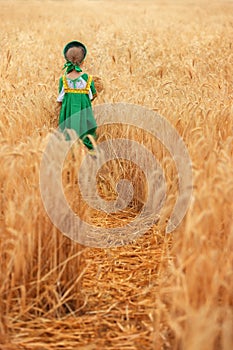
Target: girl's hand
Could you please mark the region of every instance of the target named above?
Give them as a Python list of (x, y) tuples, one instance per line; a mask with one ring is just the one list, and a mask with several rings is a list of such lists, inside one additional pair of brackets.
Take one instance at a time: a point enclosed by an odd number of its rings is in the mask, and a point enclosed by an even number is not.
[(104, 86), (103, 82), (101, 78), (97, 76), (93, 76), (93, 79), (94, 83), (97, 93), (99, 93), (103, 91), (104, 90)]

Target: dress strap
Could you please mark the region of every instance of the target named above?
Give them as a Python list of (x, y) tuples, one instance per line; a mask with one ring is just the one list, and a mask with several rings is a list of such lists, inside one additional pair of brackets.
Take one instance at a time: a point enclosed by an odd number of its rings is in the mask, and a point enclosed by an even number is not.
[(68, 84), (67, 79), (65, 73), (62, 77), (63, 84), (65, 93), (73, 93), (84, 94), (88, 94), (89, 92), (92, 81), (92, 76), (90, 75), (89, 74), (88, 79), (86, 83), (86, 87), (82, 89), (73, 89), (68, 86)]

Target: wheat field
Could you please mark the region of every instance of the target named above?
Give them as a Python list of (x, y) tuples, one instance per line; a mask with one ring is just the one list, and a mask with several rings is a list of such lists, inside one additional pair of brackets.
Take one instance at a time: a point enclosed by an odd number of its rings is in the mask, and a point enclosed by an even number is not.
[[(0, 179), (1, 183), (0, 250), (0, 350), (24, 349), (31, 350), (86, 349), (131, 350), (135, 349), (176, 350), (232, 350), (233, 344), (233, 121), (233, 1), (227, 1), (142, 1), (92, 0), (68, 1), (12, 1), (1, 0), (0, 5), (1, 60), (0, 67), (1, 82), (0, 99)], [(124, 102), (145, 107), (165, 117), (178, 132), (187, 147), (192, 163), (193, 188), (192, 199), (182, 223), (170, 234), (165, 233), (166, 224), (177, 196), (177, 172), (173, 162), (159, 142), (154, 143), (144, 131), (135, 129), (127, 130), (123, 127), (99, 126), (97, 143), (126, 135), (144, 145), (154, 153), (163, 168), (167, 185), (167, 199), (156, 223), (137, 239), (125, 245), (111, 248), (97, 248), (79, 244), (62, 234), (51, 222), (43, 205), (39, 185), (40, 164), (49, 136), (57, 126), (58, 116), (56, 106), (58, 83), (64, 62), (62, 52), (64, 45), (71, 40), (81, 40), (88, 48), (85, 70), (100, 78), (104, 87), (93, 104), (95, 109), (99, 104)], [(134, 219), (139, 213), (146, 198), (145, 180), (141, 171), (134, 164), (120, 160), (108, 161), (97, 174), (98, 189), (105, 201), (116, 198), (114, 183), (123, 177), (131, 179), (135, 190), (142, 198), (135, 197), (129, 207), (113, 215), (93, 210), (82, 199), (73, 175), (74, 162), (72, 157), (67, 157), (63, 171), (64, 192), (73, 210), (97, 227), (120, 227)], [(81, 162), (81, 152), (76, 152), (76, 166)], [(48, 176), (49, 187), (53, 185)]]

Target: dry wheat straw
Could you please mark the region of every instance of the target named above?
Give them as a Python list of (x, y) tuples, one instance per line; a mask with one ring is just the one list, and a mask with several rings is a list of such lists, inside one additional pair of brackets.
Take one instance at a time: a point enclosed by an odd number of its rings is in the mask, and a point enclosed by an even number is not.
[[(233, 345), (232, 317), (233, 297), (233, 232), (232, 223), (233, 203), (233, 117), (232, 4), (228, 2), (175, 2), (128, 1), (126, 8), (125, 1), (79, 2), (51, 2), (47, 1), (13, 2), (1, 1), (0, 28), (2, 34), (0, 75), (1, 81), (0, 130), (1, 134), (0, 169), (1, 197), (0, 257), (1, 261), (0, 282), (0, 349), (56, 350), (61, 349), (106, 349), (123, 350), (138, 349), (231, 350)], [(62, 48), (65, 43), (76, 38), (86, 43), (89, 53), (85, 68), (104, 82), (104, 91), (99, 94), (98, 103), (123, 101), (149, 107), (166, 117), (176, 128), (187, 145), (193, 163), (194, 189), (192, 203), (183, 222), (172, 235), (164, 235), (165, 227), (178, 192), (176, 168), (168, 153), (159, 142), (154, 142), (141, 130), (105, 127), (99, 128), (99, 141), (124, 136), (137, 140), (153, 151), (164, 170), (167, 184), (167, 201), (161, 213), (159, 222), (141, 238), (126, 246), (110, 249), (97, 249), (80, 246), (62, 235), (51, 223), (42, 204), (39, 189), (39, 170), (41, 158), (51, 129), (57, 125), (55, 103), (58, 81), (63, 63)], [(140, 170), (129, 162), (117, 160), (108, 163), (98, 172), (98, 191), (107, 200), (116, 198), (115, 183), (122, 176), (134, 177), (135, 196), (130, 207), (115, 215), (95, 212), (83, 203), (75, 186), (74, 168), (68, 157), (64, 167), (64, 190), (71, 207), (97, 226), (108, 227), (123, 225), (135, 217), (146, 199), (145, 183)], [(71, 20), (71, 14), (78, 15), (78, 21)], [(67, 183), (67, 172), (73, 176)], [(101, 81), (96, 82), (102, 90)]]

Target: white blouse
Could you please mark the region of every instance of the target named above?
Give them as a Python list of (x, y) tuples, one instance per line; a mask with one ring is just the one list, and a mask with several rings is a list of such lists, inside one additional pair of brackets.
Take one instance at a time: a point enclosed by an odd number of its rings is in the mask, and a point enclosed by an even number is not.
[[(75, 81), (68, 78), (67, 77), (67, 82), (68, 86), (72, 89), (82, 89), (86, 88), (87, 82), (81, 77), (77, 80), (75, 80)], [(64, 87), (63, 85), (62, 89), (57, 98), (57, 102), (62, 102), (65, 94)], [(89, 89), (89, 91), (88, 95), (91, 101), (93, 99), (93, 95), (91, 89)]]

